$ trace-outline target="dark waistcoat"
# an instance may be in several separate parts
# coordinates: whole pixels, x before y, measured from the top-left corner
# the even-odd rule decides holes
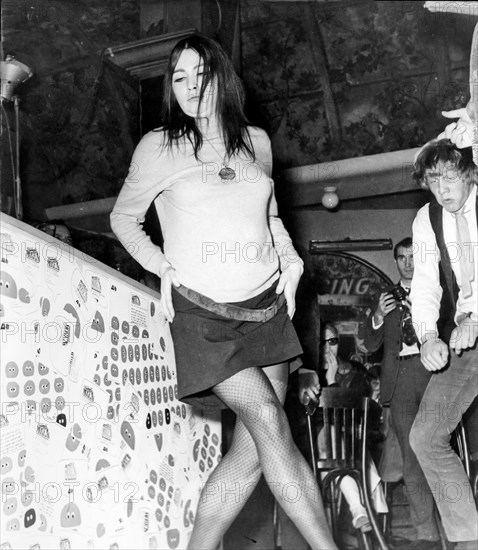
[[[448,343],[450,338],[451,333],[455,326],[454,318],[456,310],[456,304],[458,296],[458,287],[444,238],[442,221],[443,217],[443,208],[435,202],[430,204],[429,209],[429,214],[430,222],[435,234],[436,239],[440,252],[440,262],[439,267],[440,279],[440,283],[443,289],[443,293],[440,307],[439,320],[437,324],[439,333],[442,340]],[[477,196],[476,207],[476,213],[478,219],[478,198]]]

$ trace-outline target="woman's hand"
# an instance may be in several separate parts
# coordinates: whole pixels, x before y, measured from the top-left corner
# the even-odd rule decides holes
[[[304,405],[308,404],[312,400],[317,400],[320,393],[321,388],[318,375],[315,371],[307,369],[299,369],[298,382],[298,393],[300,401]]]
[[[303,272],[303,267],[301,262],[295,262],[289,264],[281,274],[279,280],[276,290],[277,295],[284,292],[287,304],[287,312],[291,320],[292,319],[296,309],[295,301],[295,297],[298,285]]]
[[[339,366],[337,357],[330,349],[325,352],[324,357],[324,368],[326,371],[326,378],[328,385],[335,383],[336,374]]]
[[[176,272],[172,266],[167,263],[164,268],[160,270],[161,286],[161,291],[160,306],[168,322],[172,322],[175,314],[172,302],[172,285],[179,286],[180,284],[177,278]]]

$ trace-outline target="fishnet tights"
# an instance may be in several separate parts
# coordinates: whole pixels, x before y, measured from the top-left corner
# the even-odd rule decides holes
[[[256,485],[262,472],[277,501],[297,527],[313,550],[337,550],[329,530],[318,486],[312,472],[294,443],[282,404],[285,397],[286,385],[283,381],[269,380],[261,368],[248,368],[219,384],[213,390],[236,413],[237,419],[233,442],[230,449],[211,475],[203,490],[196,515],[194,529],[188,546],[189,550],[213,550],[217,548],[223,535],[242,508]]]

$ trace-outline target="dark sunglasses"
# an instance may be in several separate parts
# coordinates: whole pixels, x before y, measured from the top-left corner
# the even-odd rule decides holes
[[[329,345],[333,346],[338,344],[339,338],[337,337],[332,337],[334,338],[325,339],[322,344],[323,346],[327,343],[329,343]]]

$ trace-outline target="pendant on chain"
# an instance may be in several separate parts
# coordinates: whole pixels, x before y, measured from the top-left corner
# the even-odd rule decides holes
[[[236,175],[235,171],[231,168],[225,165],[224,164],[222,168],[219,172],[219,176],[222,181],[231,181],[235,179]]]

